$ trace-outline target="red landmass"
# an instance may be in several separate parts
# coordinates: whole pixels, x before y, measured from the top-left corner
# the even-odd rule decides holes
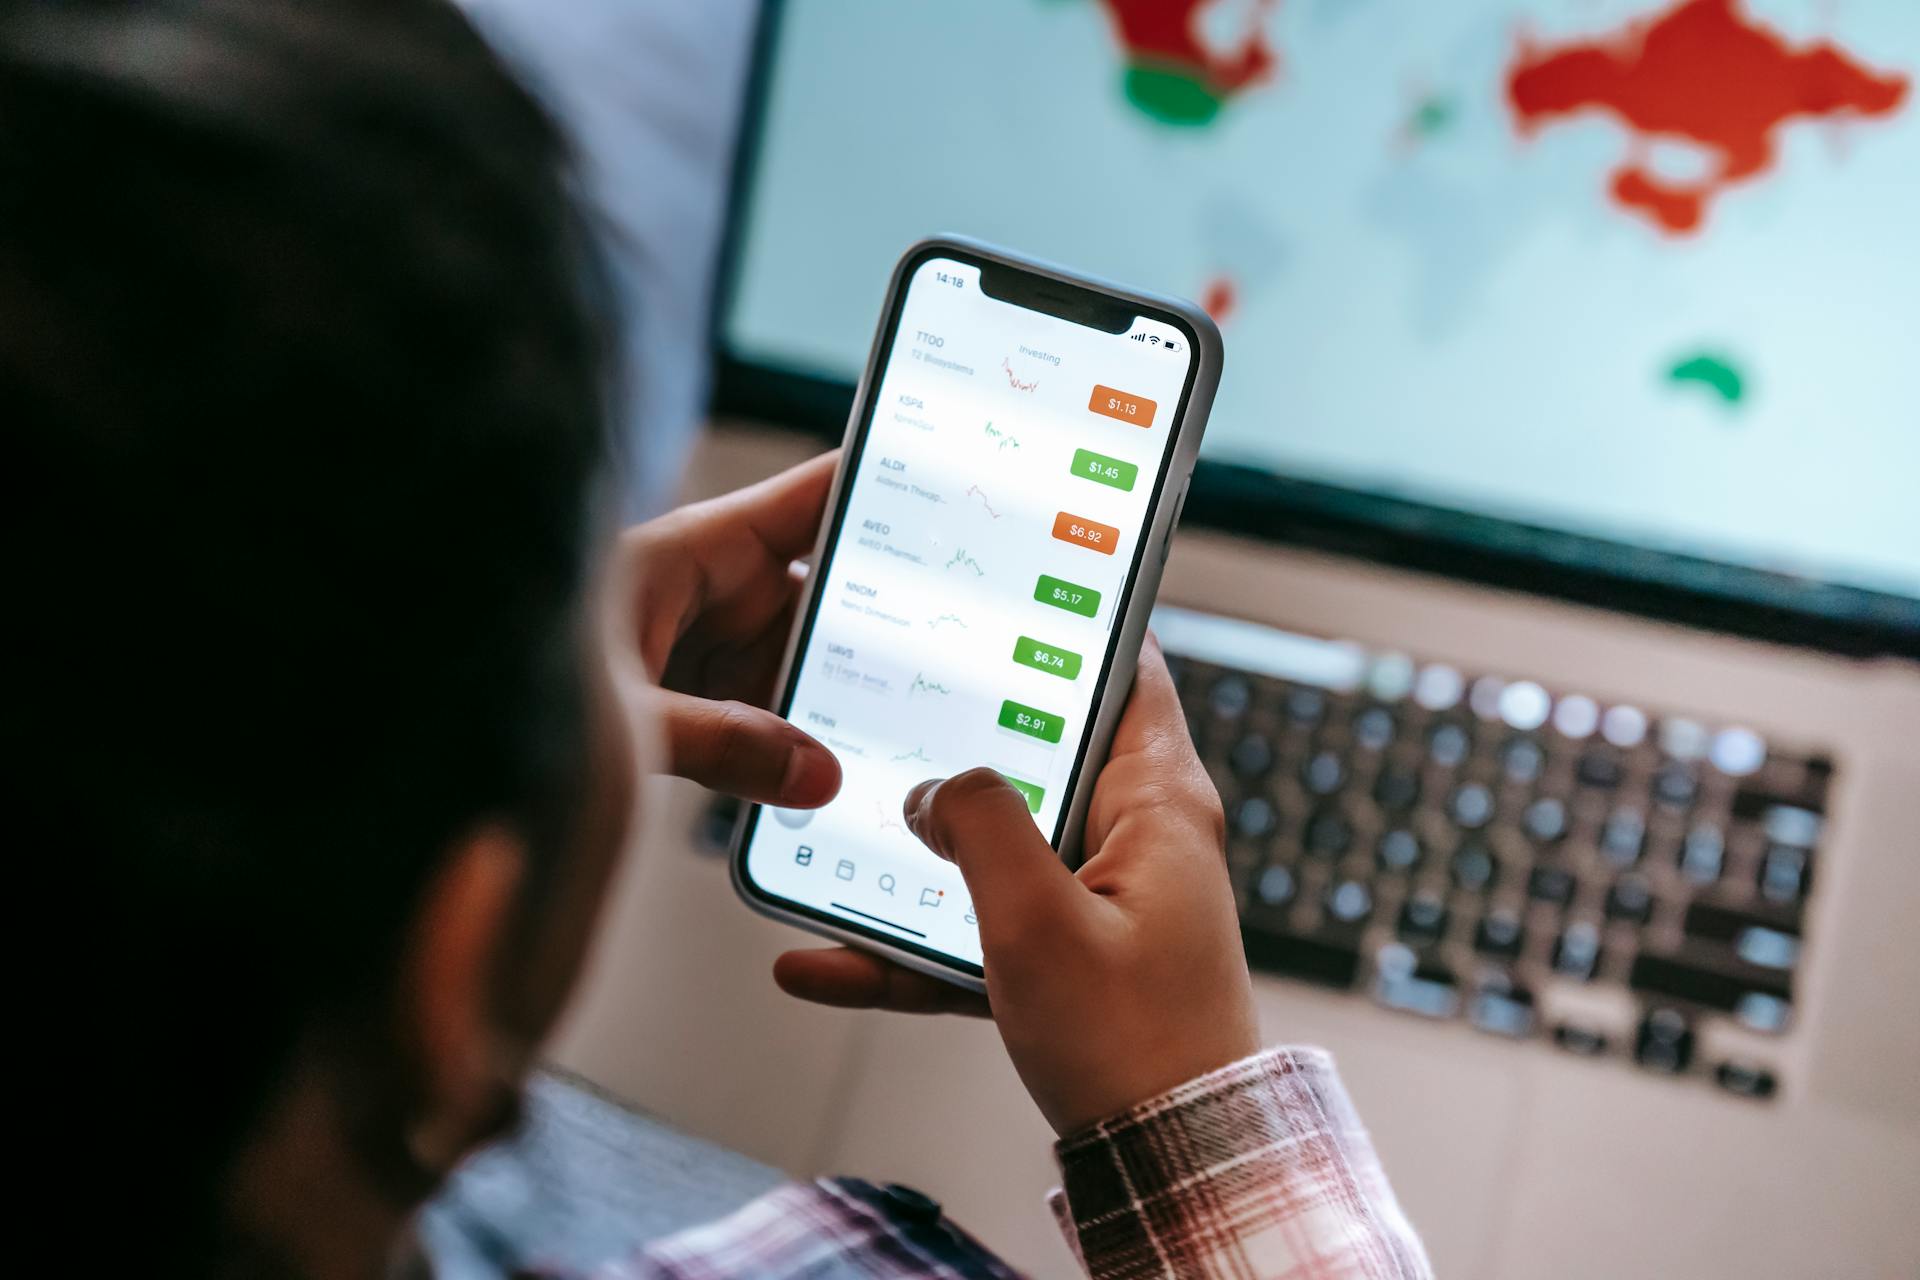
[[[1631,131],[1635,143],[1627,159],[1612,176],[1611,198],[1628,211],[1642,214],[1673,235],[1685,235],[1700,228],[1710,201],[1728,188],[1764,173],[1774,161],[1777,132],[1793,119],[1889,116],[1907,100],[1909,78],[1868,68],[1828,41],[1793,49],[1780,34],[1743,15],[1739,0],[1682,0],[1670,10],[1598,40],[1541,50],[1524,38],[1507,83],[1509,101],[1523,135],[1557,119],[1591,111],[1613,114]],[[1682,139],[1706,150],[1714,170],[1697,183],[1665,179],[1647,167],[1646,145],[1661,139]]]
[[[1259,0],[1248,31],[1236,49],[1222,54],[1207,47],[1198,30],[1199,13],[1211,0],[1101,0],[1115,22],[1122,45],[1133,59],[1189,74],[1220,99],[1267,77],[1277,65],[1277,57],[1266,41],[1260,23],[1278,0]]]
[[[1238,296],[1231,278],[1220,276],[1210,281],[1202,293],[1201,306],[1216,323],[1225,323],[1235,308]]]

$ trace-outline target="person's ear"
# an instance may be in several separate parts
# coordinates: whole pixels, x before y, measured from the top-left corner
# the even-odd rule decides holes
[[[502,1019],[509,1002],[503,988],[520,925],[519,896],[526,877],[528,850],[523,840],[499,827],[484,827],[467,836],[452,849],[423,895],[409,929],[397,994],[396,1031],[413,1072],[405,1140],[411,1159],[425,1171],[443,1175],[468,1152],[511,1124],[534,1049]]]

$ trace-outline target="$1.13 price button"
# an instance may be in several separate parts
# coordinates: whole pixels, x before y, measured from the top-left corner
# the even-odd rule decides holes
[[[1157,406],[1153,400],[1123,392],[1105,385],[1095,385],[1092,390],[1088,407],[1092,412],[1143,428],[1151,427]]]

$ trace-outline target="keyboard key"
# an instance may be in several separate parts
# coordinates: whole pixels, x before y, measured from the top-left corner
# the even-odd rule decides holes
[[[1698,783],[1692,771],[1687,766],[1671,762],[1656,770],[1652,782],[1652,789],[1655,799],[1660,803],[1674,809],[1686,809],[1692,805],[1698,793]]]
[[[1415,678],[1415,667],[1412,659],[1403,654],[1387,653],[1376,656],[1367,675],[1367,688],[1374,696],[1385,702],[1394,702],[1406,697],[1413,687]]]
[[[1439,1019],[1452,1017],[1459,1009],[1459,993],[1452,971],[1439,964],[1418,964],[1412,952],[1400,944],[1389,944],[1380,950],[1376,961],[1375,1000],[1384,1007],[1425,1017]]]
[[[1591,981],[1597,973],[1602,955],[1599,931],[1592,923],[1577,921],[1568,925],[1555,944],[1552,960],[1553,969],[1556,973],[1583,981]]]
[[[1617,809],[1606,819],[1599,837],[1599,850],[1605,859],[1617,867],[1630,866],[1639,861],[1644,849],[1646,832],[1645,819],[1636,809]]]
[[[1711,739],[1708,731],[1700,722],[1678,717],[1668,717],[1661,721],[1658,737],[1659,745],[1665,754],[1682,761],[1698,760],[1707,754]]]
[[[1330,751],[1321,751],[1309,758],[1302,768],[1301,775],[1302,784],[1310,794],[1323,797],[1334,794],[1344,785],[1347,776],[1345,766],[1339,756]]]
[[[1710,885],[1717,882],[1721,876],[1724,858],[1724,836],[1719,827],[1710,823],[1701,823],[1693,827],[1684,839],[1679,857],[1679,870],[1684,878],[1696,885]]]
[[[1434,664],[1422,669],[1416,678],[1413,690],[1414,699],[1422,708],[1437,712],[1456,706],[1465,689],[1463,677],[1458,671],[1443,664]]]
[[[1768,824],[1770,838],[1809,847],[1816,842],[1822,807],[1817,798],[1802,794],[1788,794],[1753,785],[1745,785],[1736,790],[1732,800],[1732,816],[1743,821],[1762,821]],[[1772,811],[1778,809],[1793,811],[1789,820],[1800,827],[1800,839],[1790,839],[1785,834],[1772,830]]]
[[[1605,906],[1607,917],[1643,925],[1651,918],[1653,902],[1650,888],[1643,877],[1628,875],[1617,880],[1609,892]]]
[[[1291,870],[1284,865],[1272,864],[1263,869],[1255,884],[1255,895],[1259,902],[1268,907],[1284,907],[1293,901],[1297,893],[1297,882]]]
[[[1529,874],[1528,894],[1531,899],[1564,908],[1572,900],[1576,887],[1576,881],[1571,873],[1562,868],[1547,866],[1535,866]]]
[[[1594,788],[1611,790],[1618,787],[1624,779],[1624,769],[1616,756],[1599,750],[1590,750],[1582,754],[1576,766],[1576,777],[1581,784]]]
[[[1580,740],[1590,737],[1598,728],[1600,721],[1600,711],[1593,699],[1584,695],[1574,694],[1562,698],[1553,710],[1553,725],[1561,735],[1572,740]]]
[[[1492,911],[1482,918],[1476,930],[1474,942],[1475,949],[1481,953],[1507,958],[1517,957],[1524,944],[1525,933],[1520,917],[1512,911]]]
[[[1528,783],[1536,780],[1544,769],[1546,758],[1545,750],[1534,740],[1526,738],[1517,738],[1506,744],[1501,753],[1501,764],[1508,780],[1518,783]]]
[[[1438,725],[1430,732],[1428,740],[1428,756],[1435,764],[1448,768],[1455,767],[1464,761],[1470,753],[1472,744],[1471,736],[1466,729],[1457,723],[1449,721]]]
[[[1420,800],[1421,786],[1418,774],[1407,770],[1391,767],[1382,768],[1375,782],[1373,792],[1374,799],[1383,809],[1396,813],[1410,809]]]
[[[1453,855],[1451,866],[1454,881],[1460,888],[1477,892],[1486,890],[1496,881],[1498,874],[1498,863],[1484,843],[1476,838],[1469,838],[1460,844]]]
[[[1384,708],[1375,706],[1362,711],[1353,721],[1353,739],[1358,746],[1369,751],[1379,751],[1385,749],[1394,740],[1396,725],[1393,715]]]
[[[1233,829],[1236,834],[1247,839],[1263,839],[1271,835],[1278,827],[1278,814],[1271,802],[1263,796],[1255,795],[1246,798],[1235,808],[1233,818]]]
[[[1376,846],[1376,861],[1383,871],[1394,873],[1406,873],[1415,868],[1422,860],[1423,848],[1418,838],[1410,830],[1403,828],[1394,828],[1383,833]]]
[[[1360,970],[1360,953],[1352,942],[1294,935],[1257,927],[1243,927],[1243,938],[1249,964],[1254,968],[1337,988],[1351,988]]]
[[[1765,899],[1774,903],[1796,903],[1805,896],[1808,886],[1809,859],[1806,850],[1783,844],[1773,844],[1768,847],[1762,859],[1758,877],[1760,892]]]
[[[1327,697],[1321,690],[1308,686],[1293,686],[1288,690],[1285,700],[1285,708],[1288,718],[1298,724],[1308,725],[1317,723],[1324,717],[1327,706]]]
[[[1691,1062],[1694,1036],[1687,1019],[1679,1010],[1664,1005],[1649,1010],[1636,1035],[1634,1056],[1637,1062],[1648,1069],[1670,1074],[1682,1073]]]
[[[1229,765],[1235,775],[1246,780],[1256,780],[1266,775],[1274,764],[1274,752],[1272,744],[1264,735],[1254,733],[1243,736],[1233,747],[1229,756]]]
[[[1604,739],[1615,746],[1624,750],[1634,748],[1645,739],[1648,723],[1645,713],[1630,705],[1617,705],[1607,709],[1601,720],[1601,733]]]
[[[1739,1096],[1755,1099],[1771,1098],[1776,1088],[1776,1080],[1772,1073],[1764,1068],[1730,1062],[1720,1064],[1715,1070],[1715,1078],[1720,1087]]]
[[[1733,943],[1735,954],[1746,963],[1765,968],[1791,970],[1799,958],[1800,942],[1797,936],[1763,927],[1756,926],[1744,930],[1735,938]]]
[[[1800,932],[1799,913],[1783,909],[1732,907],[1703,901],[1689,903],[1683,922],[1683,931],[1690,938],[1724,945],[1739,953],[1749,935],[1759,934],[1790,938],[1797,944]],[[1769,951],[1769,944],[1762,943],[1759,949]],[[1777,955],[1777,945],[1769,953]]]
[[[1481,1031],[1512,1038],[1524,1038],[1531,1034],[1536,1019],[1532,995],[1525,989],[1497,980],[1483,983],[1476,992],[1469,1006],[1469,1019]]]
[[[1608,1052],[1608,1038],[1600,1032],[1570,1024],[1563,1024],[1554,1029],[1555,1044],[1568,1051],[1584,1057],[1596,1057]]]
[[[1774,805],[1764,811],[1762,822],[1769,841],[1811,850],[1817,842],[1823,825],[1820,815],[1812,810],[1788,805]]]
[[[1748,993],[1741,998],[1733,1012],[1736,1019],[1750,1029],[1764,1033],[1777,1034],[1785,1030],[1791,1018],[1791,1005],[1783,998],[1757,991]]]
[[[1730,777],[1745,777],[1757,773],[1764,767],[1767,756],[1766,743],[1753,731],[1740,727],[1730,727],[1715,734],[1708,755],[1713,765],[1722,773]]]
[[[1438,941],[1445,933],[1448,921],[1448,910],[1443,899],[1431,894],[1423,893],[1409,897],[1403,905],[1397,925],[1398,935],[1405,941],[1416,946],[1426,946]]]
[[[1352,828],[1343,813],[1336,809],[1322,809],[1314,812],[1309,818],[1304,831],[1303,841],[1307,852],[1325,858],[1337,858],[1347,852],[1352,840]]]
[[[1326,910],[1328,917],[1344,925],[1354,925],[1364,922],[1371,914],[1373,904],[1371,892],[1362,881],[1347,879],[1334,883],[1327,895]]]
[[[1496,806],[1494,798],[1488,787],[1478,783],[1468,783],[1458,788],[1450,799],[1449,811],[1456,824],[1465,830],[1477,830],[1487,825],[1493,818]]]
[[[1209,704],[1214,713],[1221,718],[1233,720],[1245,714],[1252,702],[1252,687],[1244,677],[1229,673],[1216,680],[1209,694]]]
[[[1531,803],[1523,813],[1521,824],[1524,832],[1535,842],[1543,845],[1555,843],[1564,838],[1569,828],[1569,816],[1565,803],[1558,798],[1549,796],[1538,799]]]
[[[1539,685],[1529,681],[1518,681],[1504,686],[1499,695],[1499,715],[1510,727],[1526,732],[1536,730],[1546,723],[1551,712],[1552,702],[1550,695]]]
[[[1685,957],[1642,950],[1634,959],[1629,976],[1629,986],[1644,993],[1668,997],[1732,1013],[1740,1011],[1748,996],[1757,995],[1783,1004],[1790,999],[1790,985],[1785,975],[1732,962],[1711,968]],[[1772,1022],[1770,1015],[1757,1018],[1763,1022]]]

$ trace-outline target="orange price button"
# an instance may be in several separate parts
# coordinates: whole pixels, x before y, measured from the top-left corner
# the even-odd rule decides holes
[[[1093,412],[1143,428],[1151,426],[1157,406],[1155,401],[1126,393],[1104,385],[1096,384],[1092,390],[1088,407]]]
[[[1109,555],[1115,554],[1119,539],[1119,529],[1063,511],[1057,515],[1052,531],[1053,537]]]

